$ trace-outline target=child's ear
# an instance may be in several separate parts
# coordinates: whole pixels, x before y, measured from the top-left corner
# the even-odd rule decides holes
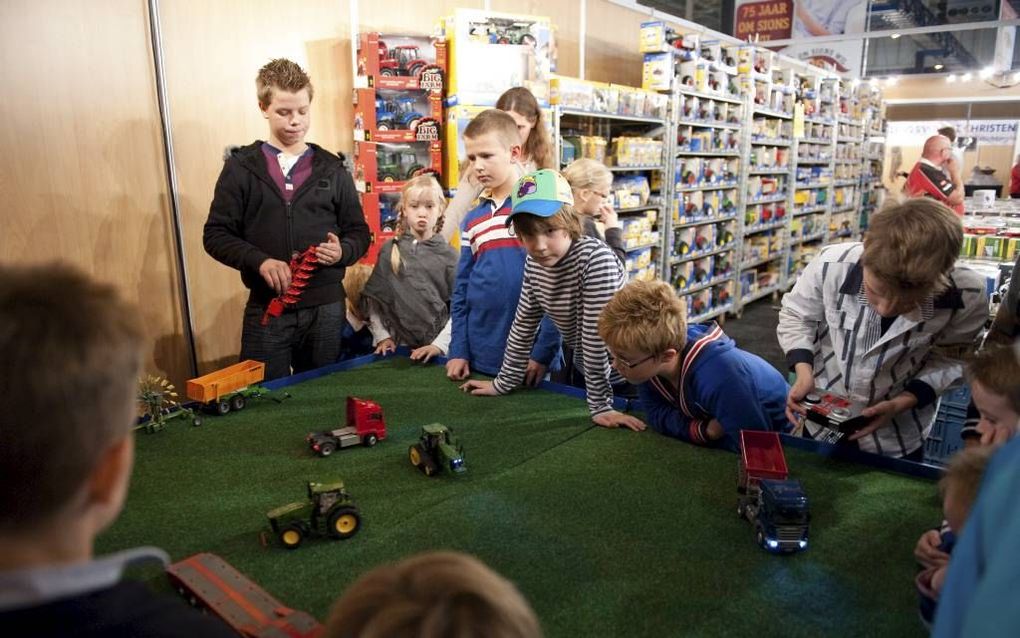
[[[517,144],[510,147],[510,157],[512,161],[517,162],[521,160],[522,154],[522,149],[521,145]]]

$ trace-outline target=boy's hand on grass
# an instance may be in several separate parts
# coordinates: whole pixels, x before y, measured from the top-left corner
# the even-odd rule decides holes
[[[862,416],[871,419],[868,425],[847,438],[848,441],[854,441],[869,435],[882,427],[887,426],[896,415],[906,410],[913,408],[917,403],[917,399],[912,393],[904,392],[891,399],[879,402],[866,408],[861,412]]]
[[[290,284],[291,280],[291,273],[289,265],[285,262],[279,260],[268,258],[259,267],[259,273],[267,284],[278,294],[282,294]]]
[[[948,563],[950,556],[938,548],[941,543],[941,535],[939,530],[932,529],[925,532],[918,540],[914,550],[915,559],[922,565],[927,568],[944,566]]]
[[[789,392],[787,399],[786,414],[791,424],[795,426],[799,426],[803,417],[806,413],[806,409],[799,403],[814,389],[814,382],[813,369],[811,364],[803,363],[798,363],[795,368],[797,375],[795,383]]]
[[[638,432],[645,430],[647,426],[644,422],[635,417],[612,410],[592,417],[592,421],[598,425],[603,427],[610,428],[624,427],[632,430]]]
[[[546,375],[547,370],[547,366],[536,361],[529,359],[525,372],[524,385],[531,387],[537,387]]]
[[[396,351],[396,345],[392,338],[386,338],[377,343],[374,353],[377,355],[385,356]]]
[[[480,380],[470,380],[460,386],[460,390],[475,396],[499,396],[499,394],[494,387],[492,381]]]
[[[466,379],[470,374],[469,360],[461,358],[454,358],[452,359],[448,359],[446,366],[447,377],[452,380],[459,381]]]
[[[443,352],[436,346],[431,344],[413,350],[410,355],[411,360],[426,363],[432,358],[436,356],[440,356]]]

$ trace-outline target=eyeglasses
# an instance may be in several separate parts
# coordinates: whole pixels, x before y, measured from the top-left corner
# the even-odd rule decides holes
[[[653,354],[633,363],[629,362],[609,352],[608,355],[610,364],[616,363],[628,369],[633,369],[652,359],[657,355]]]
[[[609,199],[610,195],[609,193],[605,193],[592,189],[592,193],[598,196],[602,199],[604,200]]]

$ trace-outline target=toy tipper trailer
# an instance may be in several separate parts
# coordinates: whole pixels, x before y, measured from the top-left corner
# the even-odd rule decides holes
[[[746,519],[754,525],[756,542],[764,549],[775,552],[794,552],[807,548],[808,528],[810,517],[807,498],[799,481],[788,479],[788,470],[779,435],[773,432],[741,430],[741,454],[738,470],[738,515]]]
[[[236,411],[244,408],[248,399],[259,398],[268,394],[267,390],[258,385],[265,378],[265,363],[253,360],[247,360],[187,381],[186,390],[187,397],[219,415],[224,415],[232,410]]]
[[[200,553],[171,565],[165,570],[173,587],[195,607],[204,608],[221,619],[242,636],[249,638],[316,638],[322,634],[324,628],[317,620],[305,612],[288,608],[221,558],[211,553]]]

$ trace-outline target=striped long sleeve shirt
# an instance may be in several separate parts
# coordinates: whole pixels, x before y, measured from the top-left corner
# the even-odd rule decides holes
[[[619,378],[611,371],[605,345],[597,331],[597,320],[604,306],[625,283],[625,275],[618,259],[605,243],[589,236],[573,241],[566,255],[552,267],[541,266],[529,257],[526,262],[520,298],[509,336],[502,366],[492,386],[501,394],[508,393],[523,382],[530,350],[543,316],[550,317],[564,339],[563,343],[574,349],[577,368],[583,370],[587,391],[587,403],[592,417],[612,410],[613,393],[611,385]]]
[[[957,267],[950,274],[950,287],[937,296],[927,299],[912,312],[898,317],[882,332],[882,319],[868,304],[863,292],[863,268],[859,263],[864,246],[858,242],[827,246],[810,262],[790,293],[784,296],[776,335],[792,369],[799,362],[812,363],[816,387],[850,398],[853,402],[871,405],[909,391],[919,398],[918,405],[895,416],[890,424],[857,441],[862,450],[897,458],[919,450],[930,429],[935,413],[934,399],[962,376],[962,363],[939,352],[973,343],[989,314],[983,278],[967,268]],[[815,425],[809,422],[804,431],[813,436],[818,433]]]

